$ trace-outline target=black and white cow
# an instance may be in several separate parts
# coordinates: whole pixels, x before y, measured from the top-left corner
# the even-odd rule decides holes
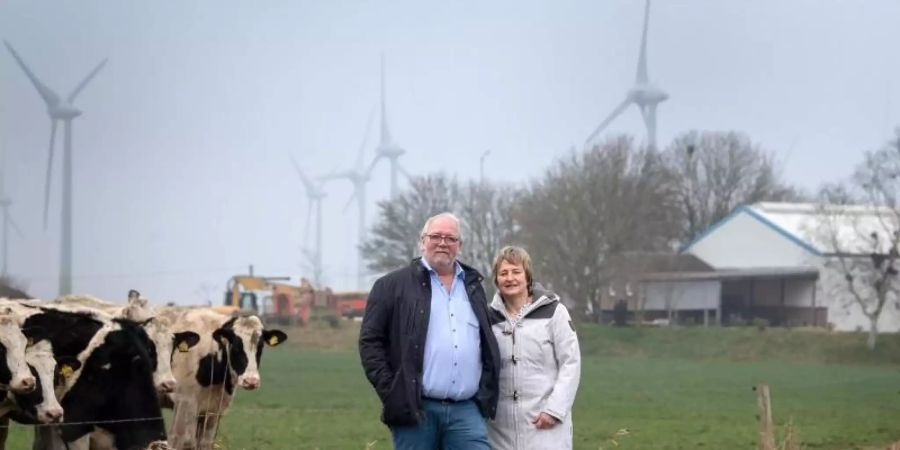
[[[190,351],[174,353],[173,362],[173,372],[178,382],[178,387],[174,396],[175,416],[170,434],[170,441],[175,448],[198,448],[202,450],[211,449],[218,425],[219,417],[226,412],[232,402],[236,386],[249,390],[258,389],[261,384],[259,369],[263,349],[266,345],[277,346],[288,338],[281,330],[266,330],[258,317],[253,315],[238,317],[227,316],[207,308],[170,311],[176,318],[176,328],[198,330],[200,334],[200,343]]]
[[[6,299],[0,299],[0,389],[21,393],[32,392],[36,386],[36,380],[30,371],[25,361],[25,352],[29,342],[22,330],[24,316],[20,313],[18,303]]]
[[[35,390],[29,393],[19,393],[9,392],[5,401],[0,404],[0,417],[8,415],[14,420],[20,423],[31,424],[46,424],[59,422],[63,420],[64,411],[56,396],[55,387],[81,367],[81,363],[75,358],[70,356],[56,356],[49,341],[41,340],[28,348],[26,352],[26,360],[31,372],[37,380],[37,386]]]
[[[61,434],[64,441],[71,442],[81,438],[99,428],[111,434],[116,448],[121,449],[143,449],[152,442],[166,439],[165,427],[161,414],[153,379],[157,359],[152,343],[141,325],[127,320],[116,320],[103,339],[95,339],[86,351],[87,357],[77,377],[62,397],[62,405],[66,413],[66,422],[83,424],[62,427]],[[84,424],[96,421],[99,425]]]
[[[62,420],[64,412],[57,399],[54,388],[57,381],[69,376],[80,367],[80,363],[74,358],[63,357],[58,364],[49,341],[43,340],[28,347],[26,351],[26,361],[32,373],[36,378],[36,389],[29,393],[1,392],[0,397],[4,397],[0,404],[0,449],[5,449],[9,421],[13,420],[19,423],[30,425],[56,423]]]
[[[7,428],[10,419],[26,424],[47,423],[57,422],[62,419],[63,411],[54,393],[54,381],[57,365],[50,343],[44,340],[45,334],[43,328],[36,326],[28,326],[28,337],[24,333],[26,319],[37,312],[32,308],[22,306],[21,300],[0,299],[0,360],[0,379],[4,380],[4,385],[0,390],[0,422],[3,426],[0,435],[0,448],[4,448]],[[62,357],[63,362],[68,362],[67,374],[78,367],[73,358]],[[22,365],[27,372],[27,377],[15,374],[20,373]],[[23,390],[16,380],[25,380]]]
[[[110,319],[104,315],[93,312],[74,312],[42,306],[34,308],[38,311],[26,319],[25,326],[48,330],[47,340],[51,343],[54,353],[60,355],[76,355],[82,367],[62,382],[56,393],[64,412],[63,424],[57,429],[41,428],[34,448],[85,448],[89,433],[101,428],[109,433],[116,449],[144,449],[152,442],[166,439],[165,428],[153,380],[153,373],[156,367],[155,349],[141,324],[123,319]]]
[[[199,340],[199,334],[189,330],[184,330],[174,333],[172,320],[166,316],[158,316],[156,312],[136,290],[130,290],[127,304],[119,304],[107,302],[91,296],[81,295],[73,295],[56,298],[53,303],[76,311],[80,309],[97,310],[107,314],[114,318],[128,319],[142,324],[153,345],[157,360],[156,369],[153,375],[156,388],[161,396],[175,391],[176,381],[172,373],[171,364],[172,354],[175,349],[183,349],[193,347]]]

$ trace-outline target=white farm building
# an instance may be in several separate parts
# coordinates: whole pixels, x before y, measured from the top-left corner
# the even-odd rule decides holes
[[[848,292],[844,273],[840,267],[838,253],[847,258],[868,258],[877,244],[872,244],[878,235],[899,232],[896,211],[857,206],[823,207],[812,204],[782,203],[759,203],[739,207],[685,246],[680,253],[694,256],[711,267],[713,271],[658,274],[655,284],[666,283],[665,288],[676,292],[706,290],[702,297],[705,309],[712,306],[717,322],[727,324],[731,321],[764,318],[774,325],[803,325],[826,326],[845,331],[868,330],[870,322]],[[894,299],[884,305],[878,325],[879,332],[895,332],[900,330],[900,307]],[[659,293],[653,296],[653,283],[645,284],[647,303],[660,302]],[[716,304],[709,304],[709,298],[716,298]]]

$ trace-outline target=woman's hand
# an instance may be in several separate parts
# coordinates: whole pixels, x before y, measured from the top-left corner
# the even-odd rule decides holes
[[[557,419],[546,413],[541,412],[537,418],[533,422],[533,423],[537,429],[549,429],[554,427],[559,423],[558,419]]]

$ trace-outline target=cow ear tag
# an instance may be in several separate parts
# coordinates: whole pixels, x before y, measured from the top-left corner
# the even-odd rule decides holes
[[[63,377],[67,378],[71,376],[74,372],[74,370],[71,366],[67,364],[63,364],[60,369],[60,373]]]
[[[268,343],[270,346],[274,346],[278,345],[279,341],[278,337],[274,335],[269,338]]]
[[[178,346],[179,353],[180,352],[188,352],[189,350],[189,346],[187,342],[182,341]]]
[[[228,342],[227,338],[223,337],[221,337],[220,340],[223,346],[228,346],[229,342]]]

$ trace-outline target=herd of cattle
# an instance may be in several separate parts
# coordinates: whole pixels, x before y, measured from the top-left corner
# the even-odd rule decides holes
[[[259,365],[264,346],[276,346],[288,338],[282,331],[265,329],[260,319],[255,315],[227,316],[206,308],[176,307],[153,308],[135,291],[130,291],[127,305],[110,303],[88,296],[67,296],[52,301],[0,299],[0,425],[0,449],[4,449],[9,420],[36,426],[33,448],[54,450],[143,449],[211,449],[218,427],[218,420],[231,404],[236,387],[251,390],[260,387]],[[161,408],[175,409],[168,434]]]

